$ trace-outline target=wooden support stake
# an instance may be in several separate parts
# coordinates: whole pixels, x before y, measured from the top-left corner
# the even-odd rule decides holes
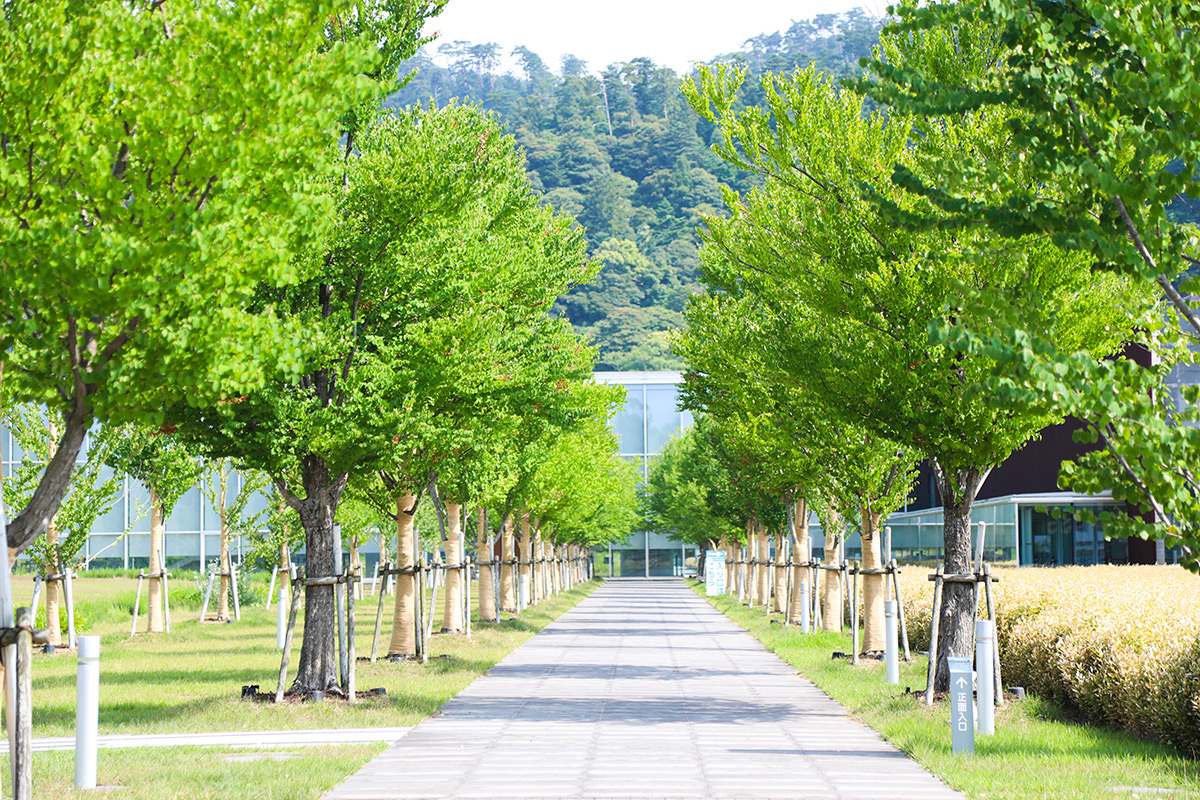
[[[171,632],[171,623],[168,574],[164,565],[160,565],[160,581],[162,588],[164,607],[164,626],[166,634]]]
[[[853,578],[851,609],[852,645],[852,664],[857,664],[859,655],[859,641],[858,618],[859,607],[858,600],[858,564],[856,563],[855,568],[852,570]]]
[[[347,576],[349,583],[346,594],[347,614],[347,631],[346,635],[347,657],[347,690],[348,701],[352,703],[356,701],[356,685],[355,610],[355,588],[357,581],[357,567],[352,565],[347,567]]]
[[[136,625],[139,614],[141,591],[144,578],[144,574],[139,572],[135,598],[135,604],[133,610],[133,618],[131,624],[130,637],[136,635]]]
[[[229,558],[229,570],[230,582],[233,594],[234,608],[234,617],[236,621],[240,621],[240,595],[238,587],[236,567],[232,558]]]
[[[386,595],[381,588],[379,599],[371,649],[370,663],[375,663],[377,658],[378,644],[381,632],[381,628],[384,602]],[[387,570],[391,567],[390,563],[384,565],[384,575],[383,580],[386,581],[389,576]],[[378,564],[375,571],[378,577]]]
[[[1001,667],[999,633],[994,609],[991,585],[992,583],[990,569],[990,565],[985,564],[983,568],[984,588],[988,618],[993,624],[993,671],[995,688],[994,692],[995,704],[1000,705],[1004,704],[1003,693],[1003,683],[1001,675]]]
[[[34,577],[34,588],[30,607],[36,610],[38,607],[41,585],[43,580],[42,576],[39,574]],[[47,626],[51,625],[52,621],[47,618]],[[49,584],[51,580],[47,580],[46,583]]]
[[[300,602],[300,597],[303,591],[303,580],[298,578],[293,567],[292,572],[289,576],[291,580],[291,603],[289,617],[281,657],[281,665],[275,700],[276,704],[282,702],[284,695],[288,663]]]
[[[15,646],[16,660],[15,666],[16,674],[16,723],[15,727],[16,739],[12,760],[14,796],[15,800],[30,800],[32,796],[32,687],[31,678],[33,614],[29,608],[23,607],[17,609],[14,617],[16,626],[19,630]]]
[[[940,609],[942,597],[944,565],[938,565],[934,580],[933,613],[931,619],[931,629],[928,653],[927,685],[925,693],[925,704],[930,707],[933,703],[934,686],[938,662],[938,640]]]
[[[890,562],[892,583],[896,602],[898,618],[903,646],[903,657],[906,662],[911,661],[910,644],[907,631],[906,620],[900,586],[898,579],[899,571],[894,559]]]
[[[75,649],[77,645],[77,635],[75,621],[75,613],[73,595],[73,570],[68,567],[63,569],[63,583],[65,599],[67,607],[68,633],[68,648]]]
[[[205,620],[208,606],[210,602],[213,585],[214,580],[217,574],[217,570],[210,570],[208,583],[206,589],[199,620],[201,623]]]

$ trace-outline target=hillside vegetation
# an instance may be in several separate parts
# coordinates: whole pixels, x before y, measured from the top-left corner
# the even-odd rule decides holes
[[[709,148],[713,127],[695,115],[678,92],[681,75],[644,57],[597,68],[568,55],[555,71],[527,47],[504,54],[497,45],[457,41],[435,44],[401,66],[416,73],[411,82],[388,101],[393,106],[453,100],[475,102],[498,113],[524,149],[533,186],[556,208],[574,215],[586,229],[590,254],[604,265],[597,282],[576,289],[557,304],[557,311],[569,318],[577,330],[591,335],[601,347],[597,369],[676,369],[683,363],[668,350],[668,331],[683,326],[682,310],[689,294],[699,291],[697,227],[703,214],[722,213],[721,182],[743,190],[750,180],[716,157]],[[708,61],[743,64],[752,75],[816,64],[824,73],[850,75],[877,42],[880,22],[861,10],[794,22],[789,29],[748,39],[741,50]],[[754,80],[747,81],[742,100],[754,105],[761,91]],[[501,60],[512,57],[519,68],[500,72]]]

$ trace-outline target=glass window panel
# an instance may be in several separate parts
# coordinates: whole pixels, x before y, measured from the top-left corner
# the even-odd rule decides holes
[[[142,558],[144,565],[149,556],[150,546],[150,535],[143,533],[132,533],[127,536],[128,552],[131,559],[135,557]]]
[[[90,567],[119,567],[124,565],[124,545],[120,536],[112,535],[92,535],[88,544],[89,560]],[[112,563],[115,559],[116,563]]]
[[[678,388],[672,384],[664,385],[649,385],[645,387],[647,423],[647,453],[655,453],[661,451],[666,442],[680,427],[680,413],[676,407]]]
[[[220,538],[219,534],[204,533],[204,547],[205,545],[204,557],[206,564],[215,564],[219,560],[220,548]]]
[[[164,536],[165,554],[167,558],[179,556],[199,556],[200,546],[200,535],[193,533],[171,533]]]
[[[191,532],[200,530],[200,490],[196,487],[185,492],[183,496],[179,498],[165,524],[165,531]]]
[[[643,385],[627,386],[627,396],[625,405],[615,413],[610,423],[612,429],[619,439],[621,453],[637,454],[646,452],[645,445]]]
[[[96,519],[92,527],[92,531],[103,533],[110,533],[117,534],[125,531],[126,492],[128,488],[123,488],[121,492],[108,512]],[[101,480],[106,480],[114,473],[110,467],[103,467],[101,471]],[[128,479],[123,483],[128,484]]]

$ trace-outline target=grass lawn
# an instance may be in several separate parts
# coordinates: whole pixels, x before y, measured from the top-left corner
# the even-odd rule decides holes
[[[241,621],[233,624],[199,623],[198,611],[172,607],[172,633],[129,637],[129,613],[116,608],[106,615],[99,611],[103,599],[124,596],[131,601],[135,581],[125,578],[80,578],[76,597],[94,610],[90,633],[102,635],[99,732],[130,734],[410,726],[427,717],[502,658],[594,590],[600,582],[587,583],[526,609],[517,619],[503,613],[501,624],[473,622],[473,636],[437,635],[431,638],[429,663],[358,662],[356,681],[360,691],[383,686],[388,695],[363,699],[353,705],[341,702],[273,704],[241,701],[241,686],[257,683],[263,692],[274,692],[281,658],[276,643],[276,611],[243,605]],[[323,748],[294,748],[294,758],[278,761],[227,762],[206,749],[202,759],[190,747],[99,751],[100,783],[126,787],[105,797],[314,797],[380,751],[376,745]],[[76,660],[73,653],[42,654],[38,651],[33,664],[34,737],[74,734]],[[61,797],[73,779],[72,753],[35,754],[35,797]],[[356,604],[357,655],[369,656],[378,600],[368,595]],[[391,597],[386,604],[379,651],[385,655],[390,631]],[[32,584],[15,576],[14,593],[19,605],[32,593]],[[301,638],[296,632],[288,679],[294,678]],[[245,788],[232,790],[229,780],[244,782]],[[440,596],[435,628],[440,624]],[[0,758],[7,776],[8,760]]]
[[[902,694],[905,686],[921,692],[925,686],[926,658],[917,655],[910,664],[901,663],[900,688],[885,684],[882,662],[862,662],[857,666],[830,657],[833,651],[851,651],[849,634],[822,632],[806,636],[768,620],[762,608],[746,608],[729,596],[706,599],[771,650],[902,750],[913,756],[948,784],[979,800],[1036,800],[1068,798],[1200,798],[1200,765],[1161,745],[1133,738],[1123,733],[1070,722],[1055,707],[1035,698],[1009,703],[996,711],[996,736],[977,738],[974,756],[955,756],[950,752],[949,708],[944,702],[927,709],[916,696]],[[689,582],[702,595],[703,583]]]

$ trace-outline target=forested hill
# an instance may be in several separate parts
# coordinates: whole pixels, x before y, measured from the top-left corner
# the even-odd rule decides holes
[[[723,211],[719,182],[745,188],[746,180],[709,150],[712,127],[692,113],[678,91],[680,75],[643,57],[599,68],[568,55],[555,70],[524,46],[503,54],[497,45],[456,42],[435,44],[441,67],[425,51],[400,68],[417,70],[415,78],[388,102],[395,106],[453,99],[476,102],[499,113],[524,147],[533,184],[555,208],[575,215],[586,228],[591,254],[605,265],[596,283],[576,290],[557,305],[579,331],[590,333],[600,346],[599,369],[672,369],[681,364],[668,350],[667,332],[680,326],[687,294],[698,291],[698,240],[695,232],[702,214]],[[725,55],[697,54],[697,60],[743,63],[754,76],[765,71],[785,71],[814,62],[827,74],[849,75],[877,41],[880,22],[861,10],[795,22],[788,30],[749,39],[741,51]],[[761,94],[756,81],[748,80],[744,100],[753,105]],[[517,68],[501,71],[500,62],[515,59]]]

